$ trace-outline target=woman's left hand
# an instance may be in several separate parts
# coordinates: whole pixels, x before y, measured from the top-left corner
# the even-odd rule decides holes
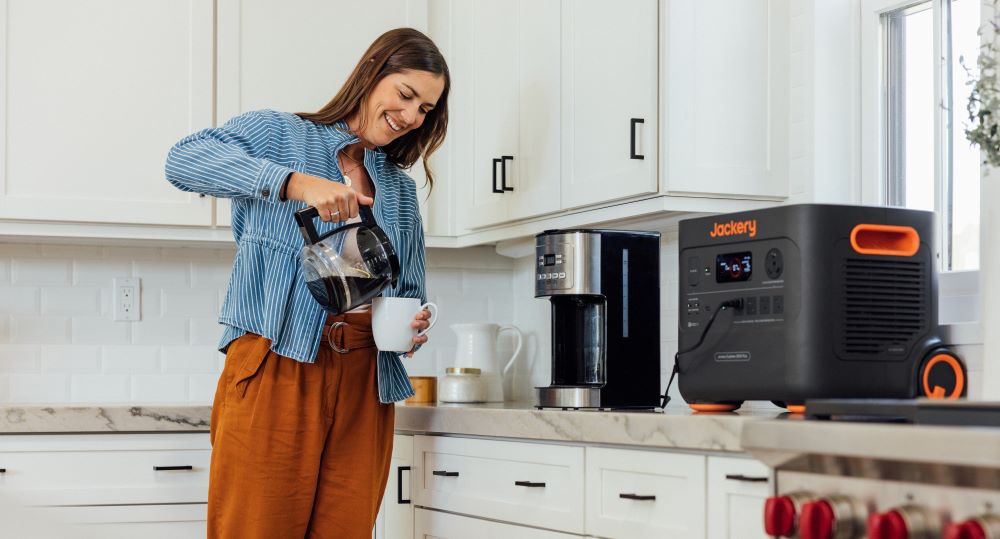
[[[431,318],[431,314],[429,310],[423,309],[416,314],[410,326],[418,332],[428,329],[430,326],[429,319]],[[414,336],[412,340],[414,344],[414,348],[419,345],[426,343],[429,338],[425,335],[421,336]],[[411,348],[411,351],[407,353],[407,357],[412,357],[414,352]]]

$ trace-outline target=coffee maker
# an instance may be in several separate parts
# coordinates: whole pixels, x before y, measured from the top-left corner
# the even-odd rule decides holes
[[[537,408],[584,409],[652,409],[660,404],[660,328],[659,255],[660,233],[654,232],[584,229],[548,230],[536,236],[536,269],[535,298],[549,296],[551,305],[552,337],[552,382],[550,386],[537,388]]]

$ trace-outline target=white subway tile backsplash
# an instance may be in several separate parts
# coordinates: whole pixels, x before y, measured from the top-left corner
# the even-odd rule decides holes
[[[70,389],[70,398],[71,402],[88,403],[108,403],[128,401],[131,393],[131,376],[123,374],[108,374],[80,374],[71,376]]]
[[[70,393],[69,388],[69,376],[60,374],[10,374],[10,393],[12,402],[21,403],[58,403],[69,402]]]
[[[73,344],[90,345],[115,345],[130,344],[132,337],[132,322],[114,321],[109,317],[75,317],[72,321],[72,340]]]
[[[10,284],[10,265],[11,263],[9,259],[4,257],[0,253],[0,287],[5,286]]]
[[[9,376],[0,374],[0,403],[7,403],[11,401],[10,392],[10,387]]]
[[[100,359],[101,351],[100,347],[95,345],[87,346],[72,345],[58,346],[44,345],[40,347],[40,365],[43,373],[74,373],[89,372],[96,373],[101,371],[101,363]]]
[[[138,403],[178,403],[188,401],[188,375],[159,374],[157,375],[132,375],[131,400]]]
[[[113,277],[131,277],[133,268],[131,260],[86,259],[73,261],[73,285],[89,285],[103,287],[110,289],[113,284]]]
[[[214,293],[207,293],[203,290],[189,289],[166,288],[161,291],[161,312],[164,317],[186,317],[210,315],[219,311],[219,306]]]
[[[84,245],[39,244],[38,251],[40,256],[48,258],[60,258],[69,260],[76,259],[84,259],[88,258],[95,259],[99,258],[103,256],[103,247],[99,246]]]
[[[7,315],[40,314],[41,310],[41,293],[39,288],[33,287],[0,287],[0,313]]]
[[[133,276],[142,279],[142,286],[146,289],[169,288],[182,288],[190,286],[191,263],[186,261],[174,259],[172,260],[161,260],[135,261],[133,269]]]
[[[218,323],[217,315],[209,318],[190,318],[190,337],[189,341],[191,345],[211,345],[214,350],[221,337],[224,330],[224,326]]]
[[[232,255],[228,260],[204,261],[192,263],[191,283],[193,287],[200,288],[224,288],[227,286],[230,272],[232,267]]]
[[[133,323],[133,344],[149,345],[153,344],[166,345],[182,345],[188,343],[189,321],[185,318],[163,318],[151,317]]]
[[[38,346],[26,346],[20,345],[2,344],[0,347],[0,372],[7,373],[38,373],[40,364],[39,357],[40,352]]]
[[[163,346],[162,351],[162,366],[163,372],[174,373],[211,373],[218,372],[218,351],[212,346]]]
[[[217,388],[219,373],[212,374],[192,374],[189,378],[189,402],[208,405],[213,403],[215,392]]]
[[[10,336],[10,316],[0,313],[0,343],[9,342]]]
[[[64,287],[42,287],[41,292],[41,311],[43,315],[58,314],[83,315],[101,315],[101,292],[99,288],[84,286]]]
[[[12,317],[10,331],[10,342],[17,344],[68,344],[70,340],[70,318],[63,316],[47,316],[19,315]]]
[[[149,346],[131,345],[129,346],[106,346],[102,347],[101,361],[104,372],[111,373],[152,373],[161,371],[160,362],[161,346]]]
[[[11,277],[12,284],[16,286],[37,285],[45,285],[50,286],[67,285],[71,284],[71,263],[67,260],[32,258],[14,258],[12,262]]]

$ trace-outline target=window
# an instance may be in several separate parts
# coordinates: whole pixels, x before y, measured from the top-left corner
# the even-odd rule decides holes
[[[880,202],[889,205],[938,211],[941,267],[942,271],[977,270],[979,265],[979,209],[980,157],[978,148],[971,146],[963,134],[968,123],[966,108],[969,90],[967,82],[974,71],[979,48],[980,0],[930,0],[900,5],[880,2],[888,8],[879,13],[882,93],[882,161]]]

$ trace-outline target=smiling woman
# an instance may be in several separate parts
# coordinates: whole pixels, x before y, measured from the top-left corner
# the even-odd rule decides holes
[[[394,286],[384,289],[383,296],[418,298],[425,303],[423,235],[414,181],[402,171],[423,159],[429,183],[433,179],[425,160],[443,143],[447,127],[448,67],[433,41],[414,29],[392,29],[373,42],[335,97],[318,112],[293,114],[265,110],[246,113],[217,128],[204,130],[184,138],[171,149],[166,164],[166,179],[182,190],[232,199],[233,229],[238,249],[219,321],[226,327],[219,346],[227,355],[213,404],[211,426],[212,451],[208,512],[208,537],[362,537],[370,535],[386,484],[393,439],[394,402],[414,394],[398,353],[376,351],[368,308],[329,316],[307,291],[296,255],[304,246],[293,214],[307,206],[315,207],[324,223],[317,227],[320,234],[359,214],[359,205],[371,205],[376,222],[385,231],[399,258],[400,274]],[[416,330],[428,329],[430,313],[421,310],[409,324]],[[427,336],[413,337],[413,350],[427,340]]]

